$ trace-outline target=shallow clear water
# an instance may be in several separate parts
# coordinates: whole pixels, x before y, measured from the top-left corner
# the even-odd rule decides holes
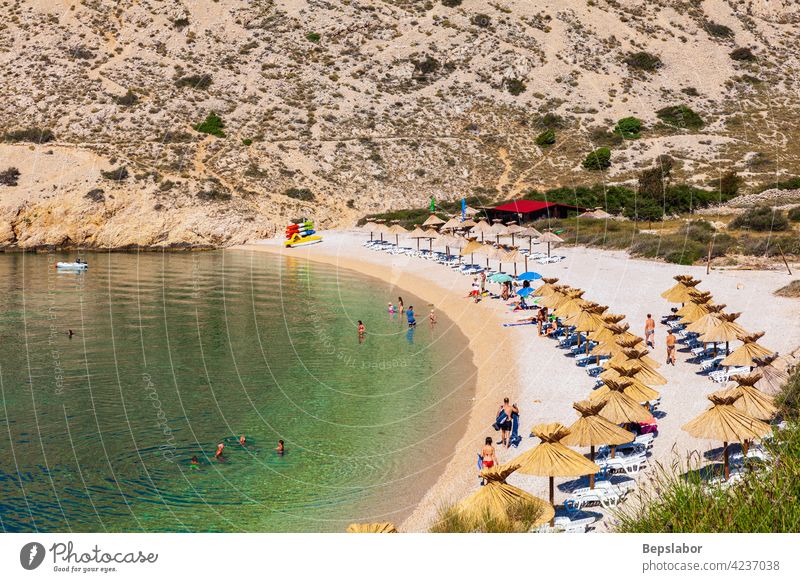
[[[402,520],[442,470],[462,433],[474,388],[474,371],[463,335],[443,317],[433,329],[423,316],[429,308],[417,298],[406,295],[404,303],[416,305],[420,324],[414,332],[386,313],[386,302],[397,299],[397,288],[352,272],[266,254],[230,251],[207,253],[87,254],[91,267],[87,274],[56,273],[53,262],[73,258],[63,254],[0,254],[0,526],[6,531],[342,531],[350,521]],[[361,344],[356,333],[356,319],[363,319],[369,332]],[[226,440],[225,462],[213,460],[215,446]],[[279,438],[286,440],[287,453],[281,457],[273,450]],[[250,444],[242,449],[234,438],[245,433]],[[189,466],[193,454],[200,458],[200,469]]]

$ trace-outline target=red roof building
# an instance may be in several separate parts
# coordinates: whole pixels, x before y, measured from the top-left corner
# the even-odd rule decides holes
[[[520,222],[530,222],[542,218],[565,218],[571,213],[577,213],[585,210],[584,208],[560,203],[552,202],[528,200],[515,200],[515,201],[492,208],[486,210],[490,219],[499,218],[505,222],[513,220]]]

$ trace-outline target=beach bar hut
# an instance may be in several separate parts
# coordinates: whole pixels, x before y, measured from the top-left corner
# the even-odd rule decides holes
[[[549,504],[554,505],[554,480],[555,476],[568,477],[591,475],[599,472],[600,467],[593,462],[564,445],[560,441],[569,434],[569,429],[559,423],[535,425],[531,432],[541,440],[540,444],[516,458],[513,462],[519,464],[519,473],[549,477]]]
[[[604,406],[601,402],[585,400],[573,403],[573,407],[578,413],[579,417],[568,429],[569,433],[560,440],[562,444],[570,446],[590,447],[590,460],[594,463],[595,455],[595,447],[603,445],[609,445],[613,446],[628,443],[634,440],[635,435],[614,424],[600,415],[599,411]],[[594,489],[594,474],[589,474],[590,488]]]
[[[730,475],[728,445],[732,442],[743,443],[750,440],[763,437],[771,433],[770,425],[754,418],[739,410],[734,404],[740,397],[738,394],[726,391],[711,393],[708,398],[713,405],[700,415],[682,427],[684,431],[697,438],[723,442],[724,478],[727,482]]]

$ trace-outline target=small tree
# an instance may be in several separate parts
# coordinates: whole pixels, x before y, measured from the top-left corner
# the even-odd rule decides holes
[[[676,127],[690,129],[700,129],[704,123],[701,117],[686,105],[681,104],[667,107],[661,109],[656,112],[657,116],[663,121],[668,124]]]
[[[515,96],[518,96],[526,90],[526,85],[522,80],[516,79],[508,79],[504,82],[509,93]]]
[[[663,64],[659,57],[650,53],[643,51],[630,53],[623,59],[628,66],[632,68],[649,72],[652,72],[662,67]]]
[[[639,138],[642,127],[642,121],[635,117],[627,117],[619,120],[616,125],[613,131],[618,134],[627,139],[635,139]]]
[[[752,61],[756,58],[752,50],[746,47],[741,47],[736,49],[730,53],[730,58],[736,61]]]
[[[595,171],[603,170],[609,168],[611,164],[611,150],[606,147],[601,147],[588,154],[582,163],[583,167],[588,170]]]
[[[790,228],[789,221],[781,210],[768,206],[759,206],[754,208],[749,209],[735,218],[729,225],[730,228],[739,229],[748,229],[761,232],[785,231]]]
[[[20,175],[20,171],[15,167],[11,167],[0,173],[0,185],[8,186],[12,187],[18,185],[18,179]]]
[[[741,182],[741,179],[734,169],[725,173],[720,179],[720,192],[723,199],[730,199],[737,196]]]
[[[552,130],[548,129],[537,136],[535,142],[538,145],[542,147],[548,147],[556,143],[556,133]]]

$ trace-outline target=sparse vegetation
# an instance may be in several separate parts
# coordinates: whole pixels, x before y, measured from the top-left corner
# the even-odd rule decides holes
[[[789,221],[782,211],[776,208],[768,206],[756,206],[758,207],[748,209],[738,216],[729,224],[729,228],[737,229],[750,230],[762,232],[785,231],[790,228]]]
[[[126,166],[120,166],[120,167],[106,171],[101,170],[100,173],[103,178],[108,180],[115,181],[124,181],[129,177],[129,173]]]
[[[796,298],[800,297],[800,280],[795,280],[784,286],[774,292],[775,295],[785,297]]]
[[[471,22],[472,24],[482,28],[488,28],[491,24],[491,18],[488,14],[478,13],[471,17]]]
[[[740,186],[742,180],[735,171],[727,171],[720,179],[720,192],[725,199],[730,199],[738,195]]]
[[[114,99],[115,103],[122,106],[129,107],[135,105],[139,99],[136,93],[129,89],[124,95],[120,96],[115,96]]]
[[[212,76],[209,74],[194,74],[190,75],[182,76],[175,80],[175,85],[180,88],[190,88],[198,90],[205,90],[209,88],[212,83]]]
[[[4,141],[11,142],[19,142],[46,143],[54,140],[55,136],[51,130],[37,127],[29,127],[26,128],[8,131],[4,135]]]
[[[511,95],[518,96],[526,90],[526,84],[522,80],[516,79],[506,79],[505,84],[506,88]]]
[[[800,222],[800,206],[792,208],[787,212],[787,218],[791,221],[796,222]]]
[[[628,53],[623,60],[631,68],[648,72],[652,72],[655,71],[664,65],[658,56],[644,51],[640,51],[638,52]]]
[[[313,32],[308,32],[306,35],[306,39],[309,41],[313,43],[317,43],[321,40],[321,36],[319,33],[315,32],[311,31]]]
[[[719,24],[709,20],[705,20],[702,25],[705,30],[707,31],[710,36],[721,38],[729,38],[734,36],[733,30],[724,25]]]
[[[558,129],[564,127],[565,123],[564,119],[556,113],[548,112],[534,117],[532,121],[533,126],[542,129]]]
[[[535,142],[538,146],[543,147],[548,147],[556,143],[556,135],[554,131],[549,129],[541,133],[537,136]]]
[[[290,188],[285,190],[283,194],[288,197],[299,200],[304,201],[310,202],[315,200],[315,196],[312,191],[307,188]]]
[[[613,132],[618,134],[627,139],[635,139],[639,138],[642,127],[642,121],[635,117],[626,117],[619,120],[614,128]]]
[[[232,198],[231,193],[215,178],[207,181],[202,189],[197,192],[196,196],[200,199],[205,201],[216,202],[228,201]]]
[[[582,163],[583,167],[588,170],[597,171],[606,169],[611,166],[611,150],[606,147],[601,147],[588,154]]]
[[[91,190],[84,195],[84,199],[85,198],[97,203],[103,202],[105,200],[104,191],[101,189],[97,188]]]
[[[447,7],[457,7],[461,5],[462,4],[462,0],[442,0],[442,4]]]
[[[734,50],[730,53],[730,58],[736,61],[753,61],[756,59],[755,55],[752,50],[746,47],[741,47]]]
[[[522,533],[529,532],[538,521],[541,516],[541,508],[539,504],[522,500],[510,505],[506,511],[506,518],[502,519],[487,513],[480,517],[473,516],[465,514],[455,505],[443,508],[439,513],[438,518],[430,529],[430,533]]]
[[[686,105],[676,105],[663,108],[656,112],[658,118],[668,124],[679,128],[695,130],[702,128],[704,123],[701,117]]]
[[[0,173],[0,186],[6,186],[13,187],[18,185],[18,180],[21,174],[19,170],[15,167],[10,167]]]
[[[224,138],[226,134],[222,131],[224,127],[224,121],[213,111],[209,113],[204,121],[194,127],[195,130],[201,133],[212,135],[219,138]]]

